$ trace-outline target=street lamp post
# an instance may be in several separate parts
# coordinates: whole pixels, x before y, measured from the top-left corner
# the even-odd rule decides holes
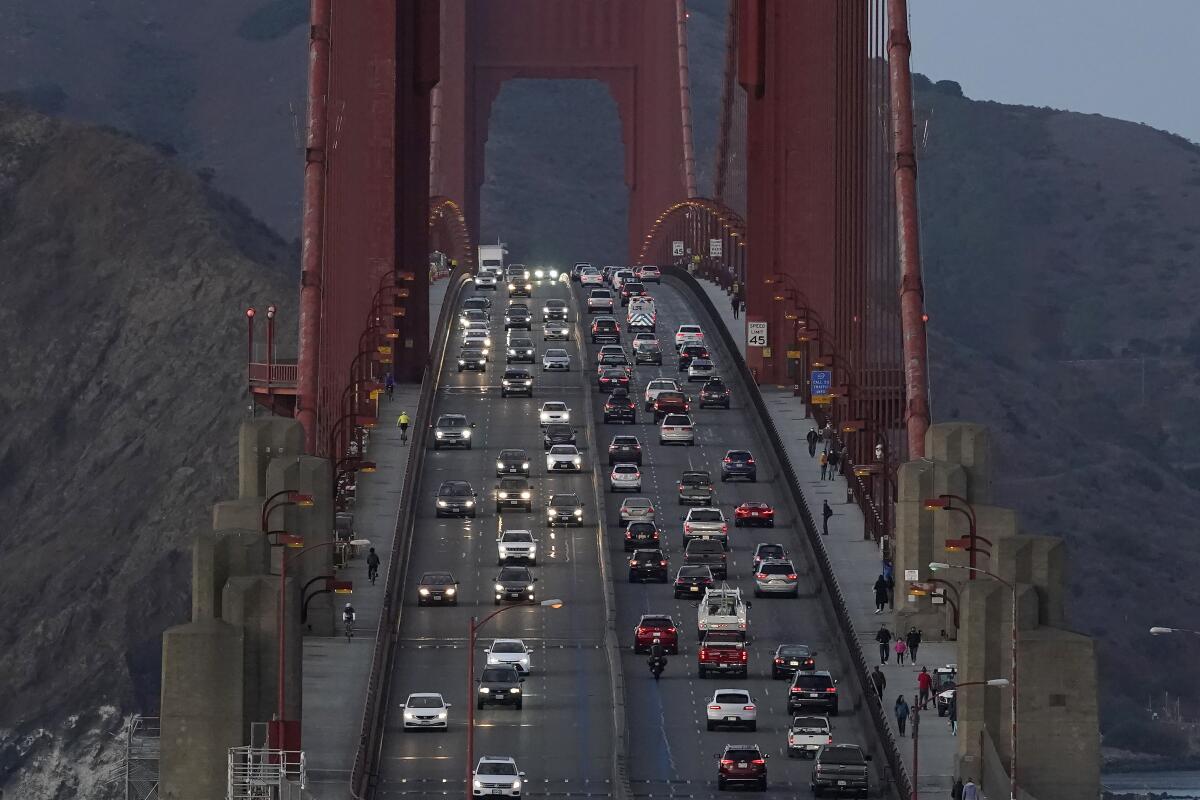
[[[975,580],[977,567],[976,559],[977,545],[977,520],[974,508],[966,499],[954,494],[941,494],[935,498],[925,499],[922,506],[927,510],[937,510],[954,511],[964,515],[968,519],[970,544],[968,548],[969,556],[969,567],[972,571],[969,576],[969,580]],[[961,503],[962,507],[953,505],[954,500]]]
[[[468,691],[466,699],[467,711],[467,738],[466,783],[465,791],[468,800],[473,797],[472,779],[474,767],[474,719],[475,701],[474,656],[477,633],[481,628],[498,615],[516,608],[545,607],[557,609],[564,605],[563,600],[556,598],[542,601],[540,603],[505,606],[493,612],[481,620],[474,616],[469,619],[468,654]]]
[[[1016,800],[1017,774],[1017,766],[1018,660],[1018,637],[1017,594],[1016,585],[990,571],[975,567],[948,564],[939,562],[930,562],[929,570],[952,569],[967,570],[973,573],[977,572],[992,578],[1007,587],[1011,594],[1011,635],[1010,658],[1011,662],[1010,675],[1011,686],[1010,709],[1011,722],[1010,731],[1010,800]]]
[[[1150,628],[1149,631],[1151,635],[1166,635],[1176,633],[1182,633],[1200,636],[1200,631],[1179,628],[1154,626]]]
[[[262,504],[260,516],[260,529],[264,534],[268,532],[268,525],[270,514],[273,510],[285,506],[293,505],[306,508],[314,506],[313,496],[293,489],[284,489],[268,497]],[[275,499],[286,496],[286,500],[272,505]]]

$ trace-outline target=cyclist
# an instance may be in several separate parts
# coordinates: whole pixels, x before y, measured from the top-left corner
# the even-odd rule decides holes
[[[374,586],[377,577],[380,563],[380,559],[374,548],[371,547],[366,560],[368,568],[368,576]]]
[[[392,374],[388,373],[385,379],[385,389],[386,395],[389,400],[393,399],[394,385],[394,378]]]
[[[356,613],[352,605],[348,602],[343,609],[342,616],[347,638],[348,640],[353,634],[354,624],[356,617]]]
[[[402,442],[407,442],[407,432],[410,421],[406,411],[402,411],[397,420],[397,427],[399,427],[401,431],[401,436]]]

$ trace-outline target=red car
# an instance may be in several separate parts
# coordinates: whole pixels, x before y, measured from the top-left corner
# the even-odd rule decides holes
[[[690,408],[690,402],[687,396],[681,392],[671,391],[661,391],[653,402],[654,419],[656,423],[668,414],[680,414],[687,413]]]
[[[759,501],[747,501],[735,508],[735,527],[756,527],[761,526],[774,527],[775,521],[775,510],[767,503]]]
[[[718,789],[724,790],[731,784],[737,783],[754,785],[759,791],[765,791],[767,787],[767,771],[765,760],[769,757],[759,749],[757,745],[727,745],[719,756]]]
[[[678,632],[672,618],[668,615],[648,614],[642,616],[637,626],[634,630],[634,653],[641,653],[648,652],[651,646],[656,643],[660,644],[667,654],[678,655]]]

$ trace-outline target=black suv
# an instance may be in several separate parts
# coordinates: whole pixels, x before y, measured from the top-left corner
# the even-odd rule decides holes
[[[434,425],[434,447],[436,451],[444,447],[461,446],[468,450],[472,449],[471,439],[474,423],[469,423],[466,417],[460,414],[444,414],[439,416]]]
[[[528,512],[532,512],[532,492],[528,479],[521,477],[504,477],[495,488],[495,498],[496,510],[498,514],[507,509],[522,509]]]
[[[564,493],[551,495],[547,508],[547,522],[550,527],[557,525],[570,525],[581,526],[583,517],[583,504],[576,493]]]
[[[530,463],[528,455],[524,449],[504,449],[498,454],[496,469],[497,476],[512,475],[519,475],[530,476]]]
[[[709,359],[709,352],[706,346],[699,344],[684,344],[679,351],[679,362],[678,371],[685,372],[694,358]]]
[[[666,583],[668,579],[668,561],[660,549],[639,549],[634,551],[628,562],[629,572],[629,582],[643,582],[650,580]]]
[[[477,507],[476,501],[477,497],[470,483],[466,481],[452,480],[441,483],[435,496],[436,516],[440,518],[445,516],[476,517]]]
[[[477,690],[476,699],[477,710],[483,710],[486,705],[512,705],[519,711],[522,707],[523,693],[521,685],[524,681],[516,667],[511,665],[487,666],[482,673]]]
[[[618,343],[621,337],[619,328],[617,322],[613,317],[606,316],[597,318],[593,321],[590,332],[591,340],[592,344],[601,343]]]
[[[544,450],[548,451],[553,445],[564,445],[568,444],[573,445],[577,445],[577,438],[575,430],[571,425],[564,423],[551,423],[546,426],[543,432],[543,440]]]
[[[723,380],[718,377],[710,377],[699,393],[699,408],[716,407],[730,409],[731,392]]]
[[[603,423],[621,422],[636,424],[636,402],[629,396],[628,391],[617,391],[611,393],[603,406]]]
[[[757,467],[755,460],[750,452],[745,450],[729,450],[723,459],[721,470],[721,478],[723,482],[735,478],[743,478],[756,483]]]
[[[634,521],[627,524],[624,536],[624,550],[628,552],[641,548],[656,547],[660,546],[660,532],[655,523],[650,521]]]
[[[725,580],[728,576],[727,567],[727,554],[721,542],[714,539],[693,539],[686,544],[684,556],[684,563],[688,565],[707,566],[715,579]]]
[[[610,367],[602,369],[597,378],[597,391],[602,392],[607,391],[611,393],[621,390],[628,391],[629,383],[629,373],[622,367]]]
[[[647,293],[643,284],[639,282],[626,281],[621,284],[620,293],[621,306],[624,307],[628,305],[631,297],[637,297],[646,295]]]
[[[642,464],[642,447],[637,437],[630,435],[618,435],[613,437],[608,449],[608,463],[611,467],[617,463],[631,463]]]
[[[506,310],[504,318],[504,328],[506,331],[512,329],[520,329],[531,330],[531,315],[527,306],[521,305],[510,305]]]
[[[495,579],[495,605],[499,605],[504,600],[523,602],[531,602],[535,600],[534,584],[536,580],[528,568],[523,566],[505,566],[500,570]]]
[[[465,370],[480,371],[486,371],[487,360],[482,351],[478,349],[465,348],[460,351],[457,363],[457,371],[460,373]]]
[[[501,389],[502,398],[517,394],[533,397],[533,375],[526,369],[507,369],[503,375]]]
[[[793,714],[806,709],[821,709],[832,716],[838,715],[838,696],[836,683],[828,671],[798,671],[794,676],[789,692],[787,704],[788,713]]]
[[[822,797],[826,791],[839,795],[852,791],[862,798],[869,797],[869,770],[867,764],[871,759],[859,746],[850,744],[825,744],[816,754],[810,780],[810,789],[815,797]]]
[[[515,363],[525,363],[534,364],[536,357],[536,350],[532,339],[524,337],[515,337],[510,339],[506,351],[506,363],[510,364]]]

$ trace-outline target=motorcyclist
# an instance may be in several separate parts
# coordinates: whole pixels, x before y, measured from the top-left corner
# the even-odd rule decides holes
[[[648,665],[652,672],[658,671],[660,672],[665,668],[667,661],[665,650],[660,643],[656,642],[650,647],[650,654],[648,660]]]

